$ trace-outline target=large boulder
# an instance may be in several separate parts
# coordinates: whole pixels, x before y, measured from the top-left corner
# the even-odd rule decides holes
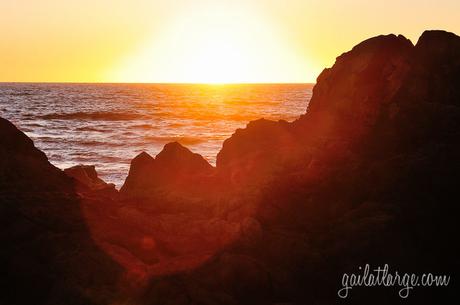
[[[186,188],[196,189],[202,183],[214,172],[214,168],[200,155],[192,152],[177,142],[173,142],[165,145],[162,151],[154,158],[145,152],[141,153],[132,160],[128,176],[120,191],[125,198],[136,198],[149,197],[163,191],[174,191],[180,193]]]
[[[389,104],[402,85],[410,68],[410,61],[414,47],[410,41],[401,35],[388,35],[371,38],[357,45],[350,51],[343,54],[337,58],[333,67],[325,70],[319,75],[306,115],[300,118],[296,124],[301,125],[300,129],[307,129],[314,137],[358,139],[368,134],[379,118],[385,105]]]
[[[192,152],[178,142],[172,142],[165,145],[163,149],[156,157],[157,164],[161,171],[163,171],[173,177],[177,175],[188,175],[207,174],[211,173],[213,168],[201,155]]]
[[[130,166],[129,173],[123,185],[120,190],[122,194],[130,196],[136,196],[136,194],[140,195],[142,193],[147,189],[150,188],[154,180],[156,173],[155,159],[146,152],[142,152],[133,159]]]

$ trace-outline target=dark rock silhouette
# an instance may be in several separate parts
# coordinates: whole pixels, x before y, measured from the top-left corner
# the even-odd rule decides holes
[[[116,279],[120,270],[112,260],[95,246],[87,229],[85,221],[80,212],[79,198],[74,191],[73,181],[61,171],[50,164],[44,154],[33,146],[33,142],[13,125],[0,117],[0,220],[2,227],[0,238],[1,247],[0,256],[0,304],[108,304],[115,295]]]
[[[21,188],[25,191],[60,191],[64,190],[69,191],[71,188],[70,180],[58,169],[50,164],[45,154],[34,147],[33,141],[16,128],[13,124],[0,117],[0,188],[4,190],[15,190]],[[47,180],[42,178],[47,176]]]
[[[213,167],[200,155],[192,152],[177,142],[173,142],[165,145],[162,151],[154,158],[149,155],[145,152],[143,152],[134,158],[131,163],[130,171],[125,183],[121,189],[121,193],[124,197],[131,198],[147,197],[159,191],[172,188],[176,191],[181,189],[190,187],[193,182],[193,188],[213,172]]]
[[[95,168],[95,166],[85,165],[78,165],[70,168],[65,169],[64,173],[71,178],[75,179],[76,189],[78,192],[85,193],[91,193],[97,196],[104,196],[114,198],[118,197],[118,192],[115,188],[114,184],[109,184],[99,178]]]
[[[132,160],[128,176],[125,182],[120,191],[123,193],[128,193],[140,195],[145,191],[143,190],[150,188],[154,180],[155,170],[155,159],[145,152],[144,151]]]
[[[178,172],[185,175],[203,174],[207,174],[212,170],[212,166],[200,155],[192,152],[177,142],[173,142],[165,145],[162,151],[156,156],[156,160],[159,165],[168,169],[173,172]]]
[[[413,48],[412,43],[402,36],[389,35],[371,38],[357,45],[349,52],[345,53],[338,57],[333,67],[322,72],[318,78],[306,115],[296,122],[302,130],[311,126],[302,126],[302,124],[309,125],[315,125],[316,129],[309,131],[316,137],[340,137],[349,140],[357,140],[369,133],[381,114],[384,107],[389,104],[404,82],[410,68],[409,61]]]
[[[301,146],[301,142],[292,131],[289,123],[284,121],[275,122],[262,119],[256,121],[250,122],[245,129],[239,129],[228,139],[224,142],[223,147],[217,156],[217,169],[220,174],[225,176],[229,179],[231,186],[242,186],[262,184],[273,177],[274,174],[289,167],[298,166],[309,161],[309,152]]]

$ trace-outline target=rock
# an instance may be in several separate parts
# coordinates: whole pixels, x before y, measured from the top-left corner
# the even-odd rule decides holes
[[[265,267],[260,262],[249,256],[225,253],[219,257],[216,268],[216,280],[220,282],[224,289],[231,292],[236,298],[244,302],[252,300],[255,300],[255,303],[259,303],[261,299],[270,299],[271,287],[270,277]]]
[[[308,153],[300,146],[300,142],[296,136],[292,131],[291,125],[285,121],[278,122],[261,119],[249,123],[245,129],[238,129],[229,139],[225,140],[222,148],[217,157],[217,167],[219,174],[229,177],[230,183],[235,186],[265,183],[278,171],[285,167],[292,166],[302,166],[298,163],[308,162]]]
[[[64,172],[66,175],[76,180],[78,189],[83,192],[87,192],[98,193],[98,195],[104,195],[111,197],[115,197],[118,193],[115,188],[115,184],[109,184],[99,178],[94,166],[82,165],[78,165],[70,168],[65,169]]]
[[[460,81],[460,56],[458,52],[460,48],[460,42],[458,38],[455,34],[443,31],[425,31],[419,39],[415,47],[411,60],[411,69],[404,86],[404,91],[410,98],[404,102],[414,101],[449,104],[459,106],[460,89],[457,85]],[[446,78],[452,81],[445,82]]]
[[[79,199],[74,190],[73,180],[68,177],[61,171],[49,163],[44,153],[35,148],[32,141],[12,124],[0,117],[0,221],[2,225],[0,240],[2,247],[0,254],[0,304],[64,304],[71,300],[72,304],[106,304],[111,302],[116,295],[113,291],[119,271],[118,266],[94,244],[80,209]]]
[[[132,160],[130,166],[129,173],[123,185],[120,190],[121,193],[126,196],[132,196],[141,195],[145,190],[149,189],[154,181],[156,173],[155,159],[145,152],[142,152]]]
[[[371,38],[357,45],[350,51],[338,57],[333,67],[325,70],[321,73],[313,90],[312,98],[309,104],[307,114],[299,119],[297,123],[303,129],[314,129],[314,137],[343,138],[356,139],[366,135],[377,122],[384,106],[389,104],[402,85],[406,77],[410,66],[409,61],[414,48],[411,42],[403,36],[388,35]]]
[[[200,184],[200,181],[213,174],[214,169],[201,155],[193,153],[189,150],[177,142],[166,144],[161,152],[154,158],[144,152],[138,155],[131,163],[129,174],[125,182],[120,191],[123,196],[128,197],[148,197],[159,191],[168,189],[181,192],[181,188],[191,187],[194,181],[193,189]]]
[[[302,170],[317,170],[319,175],[333,163],[338,164],[351,161],[357,149],[375,152],[401,149],[411,143],[422,143],[429,136],[444,134],[453,130],[458,120],[457,110],[451,108],[460,100],[459,81],[458,35],[441,31],[426,31],[415,46],[403,36],[390,35],[374,37],[359,44],[351,50],[338,57],[333,67],[324,70],[318,78],[307,113],[292,123],[261,120],[252,122],[244,129],[238,130],[231,138],[226,140],[217,157],[217,165],[218,173],[227,175],[233,184],[245,185],[250,181],[256,181],[263,184],[287,168]]]
[[[210,174],[214,168],[200,155],[192,152],[177,142],[173,142],[165,145],[163,149],[156,157],[157,164],[160,170],[166,172],[170,172],[174,176],[177,174],[189,175],[204,174]]]
[[[71,180],[64,175],[59,169],[50,164],[45,154],[36,148],[33,143],[28,137],[7,120],[0,118],[0,188],[4,190],[15,189],[20,189],[25,192],[34,191],[71,191],[73,187]]]
[[[218,157],[215,177],[227,176],[236,187],[226,203],[217,203],[234,222],[241,218],[239,239],[227,246],[215,260],[192,272],[174,278],[175,288],[173,295],[184,290],[201,293],[188,295],[191,303],[199,303],[200,296],[207,296],[206,302],[213,304],[211,296],[225,294],[229,304],[332,304],[337,302],[337,284],[344,274],[359,274],[358,267],[368,263],[375,267],[386,263],[399,272],[425,272],[419,270],[434,270],[438,274],[455,274],[459,271],[457,252],[452,250],[452,234],[458,231],[459,206],[456,202],[460,165],[458,161],[460,120],[459,93],[460,37],[441,31],[424,32],[415,46],[403,36],[387,35],[369,39],[339,57],[334,65],[319,76],[307,113],[293,123],[260,120],[252,122],[226,140]],[[399,302],[398,295],[382,288],[374,290],[352,290],[357,304],[391,304]],[[431,304],[454,297],[457,290],[452,286],[440,291],[418,290],[406,300],[412,304]],[[246,206],[258,206],[252,215],[241,214],[229,203],[236,198]],[[159,280],[148,289],[148,295],[155,295]]]
[[[347,142],[355,142],[367,135],[376,123],[385,106],[390,102],[401,86],[408,72],[410,53],[414,48],[411,42],[402,36],[389,35],[375,37],[362,42],[350,51],[338,57],[334,66],[324,70],[318,78],[306,115],[292,123],[261,120],[251,122],[245,129],[237,131],[231,138],[226,140],[217,157],[217,166],[219,170],[227,171],[233,181],[250,180],[253,176],[258,181],[264,181],[282,168],[291,167],[307,167],[315,151],[323,150],[322,146],[340,146],[344,148],[342,153],[347,153]],[[332,157],[335,150],[331,149],[328,155]]]
[[[98,176],[94,166],[81,165],[77,165],[66,169],[64,171],[65,174],[75,179],[86,186],[93,188],[97,188],[102,185],[107,185],[102,179],[98,178]]]

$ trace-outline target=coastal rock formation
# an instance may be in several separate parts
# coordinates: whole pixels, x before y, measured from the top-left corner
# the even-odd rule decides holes
[[[74,183],[64,173],[49,163],[44,153],[38,150],[30,139],[9,122],[0,117],[0,220],[2,227],[0,238],[1,247],[0,256],[0,304],[87,304],[108,304],[115,295],[114,289],[119,268],[110,258],[95,246],[87,229],[85,220],[80,212],[79,198],[74,191]]]
[[[131,162],[129,173],[120,191],[124,194],[130,194],[134,196],[137,193],[139,197],[144,191],[144,190],[150,188],[154,180],[155,170],[155,159],[145,152],[142,152],[134,158]]]
[[[392,99],[403,84],[409,69],[409,60],[414,47],[410,41],[402,36],[389,35],[371,38],[357,45],[350,51],[339,56],[332,68],[324,70],[318,77],[317,84],[314,88],[312,98],[309,104],[307,114],[302,117],[297,124],[309,124],[312,116],[315,124],[321,123],[313,132],[317,136],[339,136],[349,138],[358,138],[368,133],[379,118],[383,109]],[[322,120],[326,121],[321,124]]]
[[[212,255],[238,238],[241,227],[237,221],[228,221],[219,217],[218,206],[213,196],[215,184],[214,168],[201,156],[192,152],[176,142],[165,145],[155,159],[145,152],[141,153],[132,160],[129,174],[120,192],[120,200],[114,200],[101,202],[83,201],[82,206],[91,231],[98,245],[125,268],[129,285],[136,282],[134,290],[138,290],[148,283],[149,278],[164,276],[192,270],[210,259]]]
[[[153,280],[144,301],[148,304],[162,303],[174,297],[178,304],[265,304],[270,303],[303,304],[331,304],[337,301],[343,273],[360,274],[359,267],[369,263],[374,269],[388,262],[393,271],[418,273],[429,272],[452,275],[459,271],[456,255],[451,246],[451,238],[445,233],[458,231],[456,218],[460,210],[452,200],[456,195],[456,183],[460,169],[456,158],[460,152],[459,138],[460,122],[459,94],[460,38],[453,34],[441,31],[428,31],[423,34],[415,46],[402,36],[388,35],[369,39],[338,58],[334,66],[319,76],[307,113],[293,123],[262,120],[252,122],[226,140],[217,160],[216,177],[227,177],[229,186],[237,185],[231,198],[238,198],[248,206],[257,206],[251,217],[254,221],[252,238],[247,239],[240,231],[240,238],[217,254],[213,259],[191,274]],[[353,302],[360,304],[386,304],[398,302],[398,290],[395,286],[394,291],[381,288],[371,289],[353,288]],[[414,304],[431,304],[454,297],[455,288],[451,287],[414,288],[407,302]],[[225,201],[219,205],[228,211],[234,206]],[[242,223],[245,214],[239,214],[235,219]]]
[[[235,176],[249,180],[264,172],[258,179],[267,179],[287,169],[304,168],[320,176],[332,166],[323,166],[324,162],[340,164],[348,161],[358,149],[381,150],[386,152],[406,146],[417,141],[423,141],[426,134],[434,135],[436,130],[452,130],[456,119],[456,112],[449,113],[450,107],[458,104],[459,96],[458,81],[458,35],[441,31],[426,31],[415,46],[403,36],[388,35],[375,37],[362,42],[350,51],[339,56],[334,66],[324,70],[318,78],[307,113],[292,123],[262,120],[252,122],[244,129],[239,130],[230,138],[226,140],[217,158],[217,171],[228,173],[232,181],[238,181]]]
[[[95,166],[83,165],[78,165],[70,168],[65,169],[64,173],[71,178],[75,179],[76,185],[77,190],[84,193],[95,193],[100,196],[117,197],[118,193],[115,188],[115,184],[109,184],[99,178],[95,168]]]
[[[71,191],[71,185],[70,180],[58,169],[50,164],[45,154],[37,149],[35,147],[31,139],[28,137],[7,120],[0,118],[0,188],[3,190],[16,190],[21,189],[26,192],[41,191]]]
[[[263,119],[250,122],[245,129],[239,129],[228,139],[224,142],[223,147],[217,156],[217,169],[219,174],[227,177],[230,185],[238,187],[242,186],[263,184],[273,177],[276,173],[290,167],[301,166],[309,162],[309,152],[300,145],[301,143],[292,131],[289,123],[285,121],[276,122]]]
[[[227,171],[233,181],[243,179],[266,179],[287,168],[316,167],[318,159],[336,158],[339,163],[349,154],[350,145],[359,141],[371,131],[404,82],[409,70],[409,59],[414,48],[411,42],[402,36],[389,35],[371,38],[354,47],[351,51],[339,56],[334,66],[324,70],[318,78],[307,113],[293,123],[262,120],[252,122],[243,130],[238,130],[231,138],[227,139],[217,157],[217,166],[219,171]],[[313,156],[316,157],[312,165]]]
[[[457,36],[452,33],[441,31],[425,31],[419,40],[410,59],[411,65],[411,70],[404,84],[404,90],[406,102],[415,101],[449,104],[458,106],[459,103],[460,89],[457,85],[459,81],[460,75],[459,71],[460,67],[458,50],[460,49],[460,42]],[[444,81],[447,79],[451,80],[448,82]]]
[[[212,174],[214,169],[201,155],[192,152],[177,142],[173,142],[165,145],[162,151],[154,158],[145,152],[141,153],[132,160],[129,174],[125,182],[120,191],[123,196],[129,198],[137,198],[148,197],[158,192],[164,191],[166,189],[173,189],[177,191],[183,188],[190,189],[195,189],[202,181],[206,180],[206,177]]]

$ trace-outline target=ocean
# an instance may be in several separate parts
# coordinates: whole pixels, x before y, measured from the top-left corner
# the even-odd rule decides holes
[[[127,176],[131,159],[144,150],[153,156],[160,152],[165,143],[177,141],[207,159],[211,164],[215,165],[216,156],[224,141],[238,128],[244,128],[249,121],[261,118],[276,120],[282,119],[292,121],[305,112],[311,96],[313,84],[256,84],[222,85],[156,84],[80,84],[0,83],[0,116],[11,121],[31,138],[37,147],[46,153],[51,163],[62,169],[80,164],[95,165],[99,175],[103,179],[120,187]]]

